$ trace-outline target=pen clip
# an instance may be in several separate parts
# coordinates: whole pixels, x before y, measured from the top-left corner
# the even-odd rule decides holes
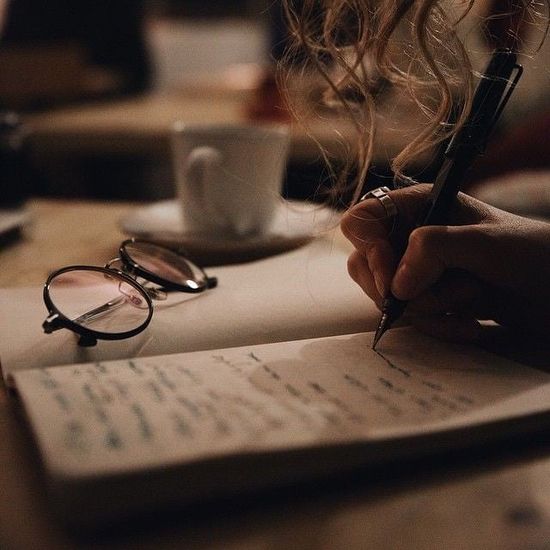
[[[466,148],[472,148],[476,150],[476,154],[482,154],[486,147],[490,135],[518,82],[523,72],[523,67],[516,62],[516,54],[510,50],[496,50],[493,54],[489,63],[476,89],[468,118],[459,131],[451,139],[445,152],[445,156],[452,158],[457,155],[459,150]],[[513,72],[517,73],[512,80]]]
[[[489,137],[493,130],[509,100],[519,81],[523,73],[523,66],[516,63],[513,68],[515,71],[515,75],[513,79],[508,85],[506,93],[501,100],[490,123],[487,128],[484,141],[481,145],[483,152],[487,145]]]

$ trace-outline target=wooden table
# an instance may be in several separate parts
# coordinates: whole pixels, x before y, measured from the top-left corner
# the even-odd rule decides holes
[[[65,265],[82,264],[104,264],[116,254],[119,245],[125,237],[117,225],[119,219],[133,208],[132,204],[97,202],[81,202],[66,200],[33,200],[28,205],[30,222],[24,230],[23,237],[19,242],[0,250],[0,260],[3,267],[0,271],[0,287],[27,286],[41,286],[50,272]]]
[[[29,129],[31,146],[37,155],[108,154],[124,153],[169,154],[171,129],[174,122],[179,121],[189,124],[229,124],[250,123],[246,114],[246,107],[249,95],[207,91],[200,93],[196,89],[191,91],[151,93],[135,98],[54,110],[26,117],[25,121]],[[338,121],[332,116],[327,114],[307,120],[307,127],[296,123],[291,124],[291,161],[310,161],[320,159],[319,144],[337,159],[347,159],[356,139],[355,131],[351,123]],[[403,99],[389,95],[380,113],[388,120],[381,127],[377,141],[382,145],[377,151],[377,159],[386,162],[411,141],[418,129],[418,115],[411,104],[405,104]]]
[[[172,128],[176,120],[190,125],[197,124],[273,124],[273,122],[251,122],[247,114],[251,94],[199,88],[167,92],[151,92],[138,97],[62,108],[26,116],[24,121],[30,133],[28,140],[34,166],[44,183],[34,192],[73,197],[128,197],[136,200],[169,198],[175,193],[171,145]],[[286,193],[293,198],[311,197],[318,192],[320,183],[326,185],[325,153],[338,173],[342,165],[356,158],[357,133],[352,123],[324,112],[317,116],[304,117],[303,121],[289,123],[291,137],[286,185]],[[398,93],[388,93],[381,104],[379,116],[384,119],[378,130],[373,158],[377,175],[387,174],[391,161],[419,132],[419,112]],[[429,164],[430,152],[418,157],[412,170],[418,175]]]
[[[396,465],[361,472],[321,484],[195,507],[167,520],[127,526],[121,532],[104,534],[100,539],[83,541],[70,536],[49,516],[38,465],[32,443],[15,411],[15,402],[0,388],[0,548],[10,550],[84,548],[117,548],[332,549],[481,549],[550,549],[550,447],[524,445],[453,455],[413,464]],[[0,286],[40,285],[50,270],[71,263],[102,263],[111,258],[123,236],[117,228],[117,220],[133,205],[41,200],[29,204],[34,221],[21,241],[0,251]]]

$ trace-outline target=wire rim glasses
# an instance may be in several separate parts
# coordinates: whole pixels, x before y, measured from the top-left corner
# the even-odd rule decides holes
[[[120,245],[118,257],[107,263],[105,267],[82,265],[66,266],[49,275],[44,287],[43,298],[49,315],[43,324],[44,332],[51,333],[64,327],[80,335],[79,345],[88,346],[96,345],[98,339],[115,340],[132,337],[145,330],[151,321],[153,312],[153,300],[166,299],[166,292],[173,291],[200,293],[217,285],[217,278],[208,276],[204,270],[183,255],[167,247],[142,239],[128,239]],[[112,266],[120,263],[120,268]]]

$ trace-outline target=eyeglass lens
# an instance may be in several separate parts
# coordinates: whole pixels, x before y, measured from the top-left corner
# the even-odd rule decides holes
[[[204,272],[197,266],[179,254],[167,248],[143,241],[138,241],[134,242],[129,242],[124,245],[124,250],[132,262],[152,274],[170,283],[194,289],[203,288],[206,284],[206,277]]]
[[[80,269],[73,269],[57,274],[49,283],[49,295],[52,302],[61,314],[73,322],[83,327],[104,333],[117,334],[133,330],[140,326],[147,320],[149,313],[149,305],[142,291],[116,275],[102,270],[95,271]]]

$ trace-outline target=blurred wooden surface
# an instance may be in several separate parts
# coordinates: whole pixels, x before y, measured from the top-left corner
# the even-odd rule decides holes
[[[227,124],[250,123],[247,117],[248,94],[225,93],[206,90],[202,93],[196,89],[166,93],[153,93],[129,99],[65,108],[28,116],[26,122],[31,133],[29,142],[38,156],[49,155],[135,153],[169,154],[171,129],[175,120],[190,124]],[[320,158],[319,144],[336,158],[347,158],[356,138],[352,124],[337,120],[332,116],[325,115],[307,121],[308,130],[296,123],[291,124],[291,160],[311,161]],[[392,100],[388,98],[384,116],[390,120],[380,127],[378,158],[386,162],[405,146],[418,130],[418,114],[414,114],[412,106],[397,108]]]
[[[117,225],[119,219],[134,206],[126,203],[82,202],[63,200],[35,200],[27,204],[31,222],[24,228],[22,238],[15,243],[0,249],[0,262],[2,266],[0,273],[0,287],[27,286],[38,286],[43,284],[49,273],[64,265],[83,264],[104,264],[117,254],[118,247],[124,237]]]
[[[16,413],[16,402],[1,388],[0,396],[0,548],[8,550],[86,548],[125,548],[268,549],[406,549],[423,550],[504,549],[550,549],[550,450],[547,445],[533,447],[504,445],[497,449],[466,453],[359,473],[352,477],[275,493],[193,507],[161,522],[152,519],[94,539],[73,538],[50,517],[37,459],[21,418]],[[118,219],[134,206],[129,204],[34,200],[28,205],[34,221],[20,241],[0,250],[0,286],[41,285],[50,270],[72,263],[100,264],[111,258],[123,236],[117,228]]]

